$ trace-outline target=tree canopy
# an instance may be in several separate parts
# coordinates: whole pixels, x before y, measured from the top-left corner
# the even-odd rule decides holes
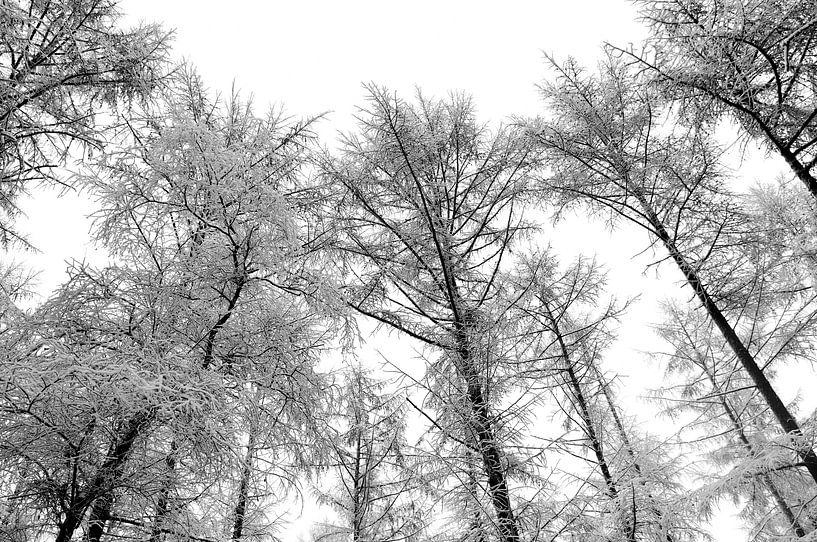
[[[31,247],[16,222],[20,196],[54,184],[75,189],[94,204],[91,242],[105,255],[102,262],[70,261],[63,282],[40,303],[21,302],[34,289],[27,266],[4,259],[0,265],[0,534],[7,541],[255,542],[293,539],[292,524],[308,523],[305,542],[694,542],[712,540],[711,525],[725,504],[735,507],[746,540],[776,542],[817,538],[817,427],[809,396],[791,393],[792,382],[809,389],[817,344],[817,219],[815,65],[817,6],[801,0],[637,0],[649,37],[636,47],[605,46],[595,67],[551,54],[539,72],[540,114],[486,123],[469,92],[408,95],[370,83],[352,128],[329,140],[332,115],[290,116],[280,107],[260,110],[244,92],[214,93],[191,64],[174,60],[170,32],[155,23],[124,29],[116,0],[12,0],[0,2],[0,249]],[[606,241],[629,253],[671,288],[643,323],[644,302],[622,286],[621,271],[593,253]],[[756,151],[782,157],[778,178],[751,183],[741,159]],[[642,390],[636,376],[651,371],[664,374],[656,387]],[[621,336],[634,327],[650,346],[640,352]],[[567,229],[575,219],[597,227],[593,238]],[[568,238],[577,250],[570,256],[555,248]]]

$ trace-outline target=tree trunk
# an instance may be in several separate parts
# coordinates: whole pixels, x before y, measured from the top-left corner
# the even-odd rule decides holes
[[[502,462],[501,450],[496,440],[487,402],[483,393],[480,371],[474,364],[471,344],[462,304],[450,259],[451,249],[451,241],[446,228],[429,218],[429,223],[436,242],[442,242],[438,247],[438,253],[447,291],[448,302],[454,322],[453,332],[458,360],[455,367],[460,376],[464,380],[472,414],[472,428],[476,438],[488,484],[488,490],[497,518],[497,525],[502,542],[520,542],[520,536],[517,521],[511,504],[506,475]],[[444,239],[437,239],[437,231],[442,232]]]
[[[817,201],[817,181],[808,168],[800,162],[790,149],[778,144],[775,141],[775,145],[780,153],[797,177],[805,186],[813,198]]]
[[[457,365],[458,371],[465,382],[473,419],[472,426],[482,458],[483,467],[488,480],[489,492],[497,517],[497,525],[503,542],[519,542],[520,538],[517,522],[511,505],[505,472],[502,463],[500,450],[493,433],[492,422],[483,392],[479,374],[473,366],[472,358],[464,327],[460,322],[457,337],[459,362]]]
[[[622,507],[619,501],[619,491],[612,475],[600,440],[597,435],[587,401],[579,379],[575,372],[573,362],[556,319],[543,298],[543,304],[558,342],[565,365],[564,371],[567,375],[568,384],[574,396],[574,407],[585,425],[585,432],[592,450],[596,458],[596,462],[601,472],[607,488],[607,492],[610,499],[619,513],[619,519],[622,531],[628,541],[635,541],[636,527],[635,522],[630,523],[621,515]]]
[[[129,420],[112,445],[107,458],[94,480],[88,495],[99,494],[93,504],[89,518],[89,526],[86,538],[88,542],[99,542],[104,532],[107,522],[110,518],[114,500],[114,490],[122,475],[129,455],[136,441],[150,418],[148,414],[142,413],[135,416]]]
[[[73,510],[69,510],[66,514],[64,519],[60,522],[57,535],[54,542],[70,542],[77,527],[81,521],[84,511],[80,514],[79,514]]]
[[[756,452],[753,445],[746,435],[737,414],[728,402],[723,392],[720,388],[715,379],[713,374],[707,369],[700,355],[696,349],[696,355],[699,357],[698,362],[710,382],[722,408],[729,419],[739,439],[746,449],[750,457],[756,456]],[[789,523],[792,530],[797,537],[803,537],[806,533],[789,506],[776,486],[768,473],[764,473],[760,476],[779,509]]]
[[[352,496],[353,505],[352,516],[352,532],[353,542],[358,542],[362,539],[363,518],[365,508],[362,497],[365,473],[361,473],[362,453],[362,438],[361,431],[358,426],[355,431],[355,458],[353,479]],[[360,423],[356,413],[356,424]]]
[[[694,291],[710,318],[715,324],[768,405],[784,432],[798,438],[803,435],[801,428],[778,395],[765,375],[734,329],[723,314],[704,286],[696,271],[686,260],[677,248],[674,242],[652,207],[640,193],[634,192],[659,239],[664,245]],[[810,446],[807,450],[798,449],[797,454],[817,485],[817,456]]]
[[[173,475],[175,470],[177,445],[175,438],[171,439],[170,450],[165,459],[165,463],[168,473],[168,478],[163,481],[162,488],[157,502],[156,511],[151,531],[150,542],[161,542],[163,532],[163,523],[169,509],[169,499]]]
[[[589,408],[580,383],[569,358],[565,357],[566,366],[565,371],[568,376],[568,381],[573,393],[575,401],[574,405],[585,426],[585,431],[596,460],[605,482],[610,499],[618,505],[618,490],[612,476],[600,441],[595,430]],[[566,350],[560,336],[559,341],[563,351],[563,355],[566,355]]]
[[[641,476],[642,470],[640,465],[637,460],[634,449],[631,444],[626,431],[619,415],[618,410],[608,389],[608,384],[596,367],[593,367],[601,386],[602,392],[609,406],[615,425],[633,465],[637,475]],[[648,490],[647,497],[652,504],[651,508],[659,523],[659,527],[664,514],[655,504],[655,498]],[[665,538],[666,542],[674,542],[674,538],[667,527],[665,534]],[[639,484],[646,486],[646,481],[642,479]]]
[[[112,492],[108,492],[96,500],[90,513],[88,522],[89,526],[86,538],[88,542],[99,542],[104,532],[107,522],[110,518],[113,505],[113,496]]]
[[[113,492],[123,472],[125,464],[134,444],[144,427],[150,420],[150,414],[142,413],[130,419],[110,447],[107,458],[88,487],[67,511],[64,519],[60,522],[55,542],[70,542],[85,513],[88,505],[93,504],[89,518],[89,528],[85,538],[89,542],[99,542],[112,511],[113,499]]]
[[[244,460],[238,494],[233,516],[234,517],[232,533],[232,541],[236,542],[240,540],[243,534],[243,530],[252,472],[252,464],[254,452],[255,440],[255,431],[252,429],[249,440]]]

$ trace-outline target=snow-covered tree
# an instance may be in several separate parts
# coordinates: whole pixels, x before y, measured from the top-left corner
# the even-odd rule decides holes
[[[385,383],[376,381],[358,365],[347,372],[338,397],[339,413],[328,420],[326,446],[331,448],[331,468],[325,478],[335,482],[330,491],[318,491],[319,502],[329,505],[338,515],[338,521],[321,525],[315,535],[315,540],[367,542],[407,540],[418,540],[424,528],[420,495],[416,490],[418,478],[413,476],[414,471],[407,468],[405,429],[405,403],[399,395],[392,395],[384,390]]]
[[[111,253],[111,263],[102,269],[76,264],[64,286],[34,314],[9,328],[3,373],[3,470],[18,496],[16,507],[27,506],[32,530],[55,524],[57,541],[68,541],[83,524],[88,540],[98,542],[104,533],[150,532],[155,540],[164,535],[218,537],[223,529],[242,535],[238,522],[247,515],[246,489],[263,452],[287,432],[309,425],[309,410],[319,408],[323,382],[312,369],[322,340],[319,316],[298,293],[314,281],[306,272],[311,252],[308,200],[298,183],[309,133],[305,124],[288,122],[280,116],[256,117],[250,106],[234,97],[226,103],[210,102],[196,75],[182,72],[166,105],[141,123],[134,119],[130,145],[112,149],[83,180],[101,204],[94,236]],[[283,456],[298,464],[299,449],[294,443]],[[238,473],[225,480],[223,472]]]
[[[476,122],[471,99],[457,94],[444,102],[420,97],[412,105],[381,89],[370,88],[369,106],[361,116],[359,134],[348,136],[339,158],[325,161],[324,173],[336,186],[334,205],[339,215],[338,243],[345,258],[341,272],[346,283],[345,297],[356,311],[423,344],[429,348],[432,373],[444,379],[436,385],[439,401],[433,406],[444,421],[436,420],[444,438],[452,438],[469,449],[479,476],[474,479],[491,505],[491,529],[503,542],[519,541],[521,535],[510,484],[513,469],[504,449],[503,416],[496,409],[502,390],[495,386],[494,371],[503,354],[493,350],[492,304],[500,291],[499,274],[515,240],[528,228],[519,215],[527,179],[538,160],[519,132],[505,128],[492,133]]]
[[[616,219],[625,219],[647,231],[651,244],[662,247],[730,348],[796,449],[802,465],[817,484],[817,456],[803,434],[802,428],[771,383],[764,368],[738,330],[738,319],[756,276],[751,265],[752,252],[733,250],[753,234],[752,224],[741,209],[739,199],[725,189],[719,159],[720,152],[703,125],[675,122],[673,110],[648,86],[644,74],[609,56],[598,77],[586,74],[573,61],[559,67],[557,80],[543,89],[550,106],[549,117],[534,128],[551,160],[552,169],[543,180],[543,194],[564,207],[584,202],[586,208],[610,218],[612,226]]]
[[[817,5],[809,0],[638,0],[644,18],[652,32],[644,54],[637,58],[640,64],[654,74],[671,97],[687,106],[693,116],[714,119],[725,115],[735,119],[750,136],[758,139],[772,152],[780,155],[813,197],[817,199],[817,179],[812,171],[817,159],[817,93]]]
[[[135,98],[148,99],[163,79],[169,34],[154,24],[126,30],[119,28],[116,0],[6,0],[0,4],[0,154],[0,243],[5,247],[9,242],[24,239],[13,228],[13,219],[18,212],[16,201],[28,182],[42,180],[68,181],[54,168],[64,164],[72,146],[101,151],[107,139],[106,127],[111,128],[112,108]]]
[[[512,310],[518,334],[528,337],[525,354],[518,358],[518,380],[529,382],[545,396],[538,408],[564,419],[564,433],[553,440],[548,459],[555,462],[564,460],[567,466],[558,469],[559,491],[551,497],[563,503],[553,522],[552,531],[587,540],[686,540],[698,534],[692,513],[681,504],[678,466],[665,446],[632,426],[616,402],[613,385],[602,369],[602,355],[615,338],[614,324],[627,308],[604,296],[605,274],[595,260],[581,259],[563,268],[551,251],[523,259],[515,273],[520,295]]]

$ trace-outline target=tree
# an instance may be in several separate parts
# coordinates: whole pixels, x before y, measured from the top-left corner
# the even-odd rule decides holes
[[[751,227],[733,195],[724,190],[718,164],[718,151],[701,124],[691,126],[674,122],[673,114],[642,80],[643,76],[609,57],[598,77],[587,76],[572,61],[559,68],[558,81],[543,88],[553,113],[551,119],[543,121],[535,130],[552,160],[552,173],[545,181],[545,195],[553,198],[563,207],[582,201],[597,212],[610,211],[613,218],[623,218],[646,230],[654,243],[661,245],[693,291],[701,306],[728,344],[775,417],[780,427],[792,440],[802,464],[817,484],[817,457],[810,445],[803,441],[801,427],[775,390],[765,372],[736,328],[735,316],[742,309],[741,294],[749,291],[756,279],[749,255],[731,249],[752,237]]]
[[[116,27],[118,14],[115,0],[71,0],[56,2],[49,0],[5,0],[0,8],[0,165],[0,244],[24,240],[13,228],[12,221],[17,212],[16,199],[30,181],[51,180],[64,183],[55,168],[64,164],[69,157],[71,147],[76,145],[101,150],[106,138],[105,106],[113,107],[136,98],[147,99],[162,81],[169,34],[154,24],[124,31]]]
[[[391,96],[387,91],[370,87],[370,105],[361,118],[360,135],[347,137],[339,160],[326,159],[322,170],[338,190],[333,203],[339,214],[338,245],[345,257],[342,275],[346,283],[345,295],[352,309],[433,349],[442,368],[437,374],[451,376],[445,400],[453,419],[437,426],[466,436],[465,446],[471,448],[485,478],[499,538],[505,542],[517,542],[521,536],[509,485],[511,468],[503,448],[498,415],[491,411],[497,400],[492,375],[495,358],[489,348],[490,306],[500,288],[496,278],[515,239],[527,229],[519,214],[526,181],[537,157],[514,130],[502,129],[491,135],[476,122],[469,98],[454,95],[447,101],[428,100],[419,95],[415,106]]]
[[[669,1],[639,0],[643,15],[653,33],[647,44],[652,54],[639,58],[639,63],[649,68],[658,78],[672,98],[694,106],[697,115],[717,118],[724,115],[734,118],[749,135],[760,140],[772,151],[782,156],[813,198],[817,198],[817,180],[813,172],[817,157],[817,110],[815,106],[817,65],[817,6],[809,0],[787,0],[770,2],[762,0],[673,0]]]
[[[330,505],[340,513],[340,523],[323,525],[316,539],[323,540],[352,540],[356,542],[404,540],[416,540],[424,527],[416,492],[412,491],[417,484],[405,466],[405,412],[399,397],[384,393],[383,384],[374,380],[358,366],[349,369],[339,397],[339,413],[328,428],[328,445],[332,450],[330,466],[337,481],[331,492],[319,491],[319,501]]]
[[[798,464],[788,438],[769,434],[768,427],[772,420],[771,411],[709,319],[700,314],[671,304],[668,308],[668,321],[659,328],[660,333],[672,346],[668,371],[685,375],[684,383],[661,392],[673,416],[687,411],[694,413],[694,422],[684,428],[691,440],[704,444],[715,470],[707,475],[715,479],[704,486],[701,494],[717,498],[726,495],[746,499],[745,516],[752,521],[758,536],[773,539],[787,534],[802,537],[812,528],[807,520],[814,515],[810,505],[814,492],[807,474],[791,467]],[[735,323],[743,339],[768,373],[772,374],[785,360],[808,356],[811,350],[815,317],[812,295],[788,285],[771,259],[757,255],[752,259],[756,267],[757,285],[746,297],[743,313]]]
[[[319,318],[297,294],[312,280],[304,274],[310,250],[306,191],[296,185],[309,135],[306,124],[289,123],[276,114],[262,119],[235,96],[225,104],[209,101],[198,77],[185,71],[175,85],[175,98],[139,127],[134,119],[131,145],[112,150],[83,181],[100,199],[101,210],[95,236],[111,253],[113,262],[102,270],[78,265],[57,294],[9,336],[8,358],[2,366],[5,457],[2,463],[35,511],[50,511],[58,542],[69,541],[87,516],[86,539],[97,542],[113,524],[161,534],[167,532],[168,498],[192,470],[195,474],[186,501],[205,505],[220,467],[235,465],[233,453],[249,430],[256,440],[249,453],[250,458],[265,445],[265,434],[242,424],[241,398],[256,386],[270,386],[286,396],[293,385],[307,401],[322,385],[310,367],[321,335],[312,330]],[[117,509],[143,512],[155,497],[154,522],[117,515]],[[279,400],[284,417],[291,422],[302,402]],[[231,522],[244,515],[233,501]],[[187,533],[202,538],[209,525],[201,521],[202,532]],[[238,485],[250,483],[242,474]]]
[[[532,338],[527,348],[531,351],[520,365],[520,379],[530,379],[552,395],[558,408],[557,414],[564,416],[566,433],[555,441],[554,448],[591,466],[591,474],[584,479],[581,464],[568,463],[562,493],[570,486],[577,493],[566,500],[561,517],[553,518],[561,523],[560,530],[586,540],[664,540],[671,542],[695,536],[696,528],[688,509],[678,503],[679,476],[677,467],[669,457],[667,446],[652,441],[625,424],[625,420],[616,404],[612,387],[600,368],[602,354],[615,338],[613,326],[626,309],[612,300],[604,301],[605,274],[594,260],[580,259],[562,269],[554,254],[547,252],[521,261],[515,276],[521,294],[514,319],[518,330]]]

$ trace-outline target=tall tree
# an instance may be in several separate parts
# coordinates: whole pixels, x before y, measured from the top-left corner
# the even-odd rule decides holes
[[[496,278],[513,243],[526,227],[519,215],[526,179],[537,160],[523,139],[514,130],[502,129],[492,134],[476,122],[470,99],[457,95],[444,102],[418,97],[415,106],[396,98],[384,90],[371,87],[368,108],[361,117],[360,135],[347,137],[339,160],[326,160],[323,170],[338,189],[335,204],[340,216],[339,244],[346,257],[342,271],[347,282],[346,299],[355,310],[422,343],[436,352],[441,364],[452,369],[441,372],[453,376],[447,397],[458,404],[459,422],[454,428],[465,433],[483,472],[499,538],[505,542],[517,542],[521,535],[509,484],[509,462],[503,447],[496,414],[491,410],[498,398],[492,379],[494,358],[488,346],[489,308],[500,287]]]
[[[597,77],[587,76],[573,61],[557,68],[559,74],[556,82],[545,87],[544,91],[552,110],[552,116],[536,128],[540,139],[552,159],[553,173],[545,179],[546,193],[563,206],[582,201],[598,212],[611,212],[611,223],[620,217],[643,228],[650,236],[650,243],[661,245],[696,296],[701,306],[735,354],[740,364],[774,415],[780,428],[791,438],[802,464],[817,484],[817,458],[810,444],[803,441],[801,427],[770,381],[763,366],[756,361],[751,345],[739,335],[736,319],[743,307],[739,293],[750,290],[756,278],[749,255],[730,250],[752,235],[751,226],[739,207],[737,198],[725,190],[718,160],[719,152],[702,126],[676,123],[671,109],[649,89],[642,74],[609,57]]]
[[[563,498],[567,487],[577,492],[566,501],[565,507],[570,510],[557,520],[564,532],[589,540],[679,540],[691,538],[697,533],[691,513],[678,502],[679,471],[671,459],[666,446],[645,450],[650,440],[629,427],[615,402],[613,389],[600,366],[602,354],[615,338],[613,326],[626,307],[604,298],[605,274],[594,260],[581,259],[562,269],[552,251],[522,261],[516,276],[522,295],[515,308],[518,331],[531,337],[528,356],[520,358],[519,378],[532,380],[554,397],[567,432],[554,442],[555,449],[572,458],[583,459],[592,473],[583,479],[581,465],[570,461],[564,477],[568,480],[561,491]]]
[[[165,512],[157,512],[154,522],[118,516],[116,507],[131,508],[144,494],[156,496],[158,509],[180,473],[189,474],[181,457],[191,457],[200,495],[231,455],[251,427],[241,427],[236,396],[249,384],[270,383],[270,376],[259,369],[273,370],[284,362],[291,367],[278,376],[278,384],[305,384],[298,392],[309,398],[320,381],[312,375],[314,314],[294,292],[306,290],[303,271],[310,248],[306,224],[308,195],[296,184],[309,134],[304,124],[287,122],[279,116],[256,117],[250,106],[234,97],[226,103],[209,102],[197,76],[184,72],[173,87],[175,94],[158,115],[135,127],[129,146],[113,150],[84,181],[101,200],[96,235],[115,260],[102,270],[79,265],[66,284],[31,320],[35,333],[21,326],[3,368],[4,442],[15,443],[3,461],[26,488],[34,510],[51,510],[58,542],[69,541],[87,516],[86,539],[98,542],[112,523],[162,531]]]
[[[665,387],[661,394],[672,417],[683,416],[693,419],[683,429],[687,439],[702,447],[711,461],[711,468],[704,470],[709,481],[697,492],[705,502],[728,496],[745,502],[743,514],[758,538],[773,540],[782,537],[802,537],[812,530],[814,488],[806,472],[791,467],[798,463],[787,438],[769,433],[768,426],[773,421],[769,409],[712,323],[701,314],[672,304],[668,308],[668,319],[659,329],[661,335],[674,347],[669,356],[668,372],[685,375],[683,384]],[[813,318],[798,311],[769,313],[756,319],[758,312],[747,308],[746,322],[741,326],[743,335],[756,351],[756,356],[771,373],[783,359],[805,355],[811,350],[810,341],[804,341],[803,329],[814,326]]]
[[[405,412],[405,407],[399,396],[387,394],[383,384],[374,380],[360,366],[349,369],[339,397],[340,413],[331,419],[327,445],[333,450],[331,479],[338,480],[332,491],[319,493],[319,501],[330,505],[340,514],[338,523],[323,525],[316,538],[320,540],[351,540],[355,542],[371,542],[383,540],[416,540],[423,531],[419,494],[415,491],[418,480],[412,478],[412,471],[406,469]]]

